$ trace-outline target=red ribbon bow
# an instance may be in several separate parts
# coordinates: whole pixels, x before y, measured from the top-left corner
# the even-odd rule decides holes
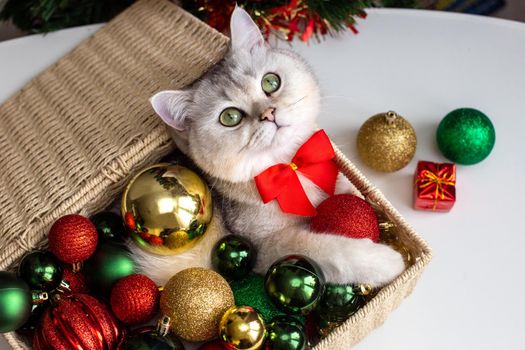
[[[255,177],[255,182],[260,195],[265,204],[276,198],[282,211],[286,213],[305,216],[316,216],[316,210],[309,200],[300,182],[297,172],[301,173],[324,191],[330,195],[334,195],[336,181],[338,173],[338,167],[333,161],[335,154],[334,150],[328,137],[324,131],[321,130],[316,133],[301,146],[293,158],[290,164],[281,163],[270,167]]]

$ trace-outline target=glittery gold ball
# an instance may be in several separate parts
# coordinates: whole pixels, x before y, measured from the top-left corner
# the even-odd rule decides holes
[[[255,309],[249,306],[233,306],[223,315],[219,328],[219,337],[225,344],[227,349],[242,350],[254,350],[258,349],[263,345],[266,335],[266,331],[264,323],[261,317]]]
[[[415,131],[409,122],[394,112],[388,112],[375,115],[368,119],[361,127],[358,133],[357,140],[357,147],[358,153],[363,162],[372,168],[379,171],[386,172],[391,172],[399,170],[408,164],[415,154],[417,141]]]
[[[167,282],[161,295],[160,304],[161,313],[170,318],[170,329],[179,337],[188,341],[204,341],[209,340],[217,336],[217,332],[221,318],[228,309],[234,305],[234,297],[231,289],[225,279],[217,273],[208,269],[200,268],[190,268],[179,272]]]

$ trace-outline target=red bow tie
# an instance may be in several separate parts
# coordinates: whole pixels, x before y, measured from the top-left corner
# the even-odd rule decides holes
[[[290,164],[277,164],[270,167],[255,177],[255,183],[262,199],[265,204],[276,198],[282,211],[286,213],[305,216],[316,216],[316,210],[309,200],[302,186],[298,177],[297,172],[301,173],[324,191],[330,195],[334,194],[336,181],[338,173],[338,167],[333,161],[335,154],[329,138],[323,130],[317,132],[300,147]]]

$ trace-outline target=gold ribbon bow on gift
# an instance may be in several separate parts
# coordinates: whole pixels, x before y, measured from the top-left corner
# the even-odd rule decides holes
[[[417,180],[419,188],[422,189],[421,196],[429,195],[428,194],[433,192],[432,196],[431,196],[434,200],[433,210],[435,210],[437,206],[438,200],[443,200],[447,198],[453,199],[453,197],[446,191],[445,186],[455,186],[455,175],[453,171],[447,172],[448,168],[444,168],[435,172],[426,169],[421,171],[420,175]]]

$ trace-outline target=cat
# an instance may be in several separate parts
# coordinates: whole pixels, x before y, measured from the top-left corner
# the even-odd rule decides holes
[[[309,257],[319,264],[328,283],[366,283],[374,287],[382,286],[390,282],[405,269],[401,255],[388,246],[365,239],[352,239],[328,233],[312,233],[309,228],[309,218],[283,213],[275,201],[263,204],[254,182],[254,177],[272,165],[279,163],[289,163],[300,146],[318,130],[316,119],[320,109],[320,89],[312,71],[302,59],[290,50],[272,48],[266,44],[260,31],[247,12],[236,6],[231,18],[231,39],[229,51],[223,59],[189,87],[178,91],[161,91],[150,99],[153,109],[171,129],[176,146],[206,174],[208,182],[215,192],[215,208],[214,218],[203,240],[192,249],[181,254],[169,257],[151,255],[132,245],[130,247],[141,269],[158,283],[163,284],[175,273],[185,268],[196,266],[211,267],[211,249],[219,238],[231,232],[245,237],[253,243],[259,253],[254,271],[263,275],[274,261],[288,254],[301,254]],[[298,172],[301,183],[313,205],[317,205],[328,196]],[[335,193],[357,193],[350,182],[339,173]]]

